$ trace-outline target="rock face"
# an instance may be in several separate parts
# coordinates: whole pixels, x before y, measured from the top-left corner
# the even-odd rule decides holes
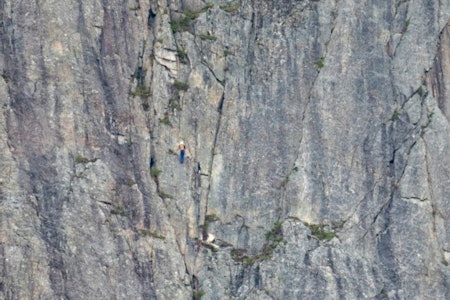
[[[189,0],[96,0],[22,1],[0,0],[0,110],[0,299],[236,299],[450,299],[450,138],[450,1],[262,0],[211,1]],[[188,149],[185,163],[180,165],[177,145],[183,139]]]

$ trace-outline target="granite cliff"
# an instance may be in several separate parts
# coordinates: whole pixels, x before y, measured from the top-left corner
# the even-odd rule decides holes
[[[450,106],[450,1],[386,0],[259,0],[213,1],[189,0],[0,0],[0,171],[0,299],[450,299]],[[189,154],[184,165],[178,162],[178,142],[184,140]]]

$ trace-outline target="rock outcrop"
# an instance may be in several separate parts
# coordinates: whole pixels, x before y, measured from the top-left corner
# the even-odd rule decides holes
[[[20,1],[4,0],[0,2],[0,110],[0,299],[236,299],[450,299],[450,155],[450,1],[262,0],[211,1],[191,0],[101,0]],[[178,162],[178,144],[182,139],[188,148],[185,164]]]

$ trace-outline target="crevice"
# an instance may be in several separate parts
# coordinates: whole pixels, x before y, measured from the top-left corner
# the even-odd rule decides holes
[[[312,94],[313,90],[316,86],[316,83],[318,78],[320,74],[320,68],[319,68],[316,75],[313,80],[309,89],[307,93],[307,100],[305,104],[303,109],[301,121],[302,129],[300,135],[300,141],[299,139],[297,150],[298,148],[299,150],[303,140],[303,131],[305,127],[306,113],[308,109],[310,103],[312,99]],[[330,31],[330,33],[329,37],[325,43],[325,49],[324,53],[322,57],[324,58],[326,57],[327,49],[328,45],[332,38],[333,33],[336,26],[338,12],[332,15],[334,16],[333,25]],[[300,152],[298,151],[294,161],[297,161],[300,154]],[[336,2],[335,10],[337,11],[337,4]]]
[[[405,18],[403,26],[400,31],[396,31],[392,26],[396,26],[391,24],[390,29],[390,33],[396,34],[401,34],[400,38],[394,45],[394,39],[392,34],[391,35],[389,40],[387,43],[386,47],[388,56],[392,59],[396,56],[396,52],[398,47],[404,38],[404,36],[408,29],[409,23],[410,22],[408,18],[407,19],[409,7],[407,6],[405,11],[405,15],[406,19]],[[393,19],[395,20],[397,15],[399,14],[399,9],[401,5],[406,3],[410,1],[408,0],[402,0],[395,4],[394,16]]]
[[[428,155],[428,148],[429,150],[428,144],[426,140],[422,135],[421,137],[423,142],[425,146],[425,168],[426,170],[428,187],[430,199],[429,200],[432,209],[433,231],[435,233],[437,233],[437,222],[436,217],[437,219],[436,212],[438,211],[435,206],[434,200],[433,187],[433,180],[431,175],[430,164],[430,159]]]
[[[216,80],[220,85],[224,87],[225,83],[223,78],[223,80],[219,79],[217,75],[216,75],[214,71],[208,63],[204,60],[202,60],[201,63],[206,66]]]
[[[298,149],[292,163],[293,169],[289,173],[288,172],[289,176],[294,168],[299,168],[296,164],[300,156],[300,152],[303,141],[306,120],[307,116],[307,112],[313,97],[313,91],[316,86],[316,83],[320,75],[320,69],[322,68],[317,68],[317,72],[315,76],[312,81],[307,93],[306,101],[303,107],[300,124],[301,128],[299,135],[300,135],[297,145],[296,149]],[[332,27],[330,31],[329,37],[325,43],[325,50],[321,58],[325,58],[328,51],[328,46],[331,40],[337,23],[338,13],[337,2],[335,5],[332,15],[334,18]],[[286,185],[281,192],[280,201],[280,205],[283,212],[284,210],[284,206],[286,202]],[[315,61],[313,67],[317,67]],[[285,183],[288,184],[288,182]]]
[[[210,196],[211,186],[211,181],[213,180],[212,175],[212,171],[214,163],[214,159],[219,136],[219,134],[221,127],[222,118],[224,101],[225,101],[225,93],[223,92],[217,108],[218,115],[214,134],[213,143],[211,151],[211,159],[209,167],[208,165],[208,169],[207,173],[209,177],[209,183],[207,188],[205,204],[204,210],[205,214],[207,213],[208,205],[208,201]]]

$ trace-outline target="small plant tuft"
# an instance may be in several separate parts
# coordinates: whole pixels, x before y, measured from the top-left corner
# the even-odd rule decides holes
[[[184,12],[185,18],[186,18],[190,20],[191,21],[197,19],[201,11],[197,11],[187,10]]]
[[[171,29],[173,33],[187,31],[189,28],[191,20],[185,17],[178,19],[172,21],[170,24]]]
[[[205,216],[205,222],[215,222],[220,220],[220,219],[217,215],[213,214],[209,214]]]
[[[249,257],[246,254],[246,250],[244,249],[239,249],[233,248],[230,253],[233,260],[238,262],[242,262],[246,257]]]
[[[283,179],[281,183],[281,187],[284,189],[286,188],[288,181],[289,183],[290,174],[286,174]]]
[[[179,90],[186,91],[189,87],[190,86],[186,83],[176,80],[173,85],[173,86],[176,90],[181,91]]]
[[[272,229],[265,234],[266,239],[266,243],[264,244],[261,256],[264,259],[268,259],[268,258],[272,257],[273,251],[276,247],[277,247],[283,242],[284,242],[283,238],[282,227],[282,221],[276,221],[273,226]]]
[[[169,100],[169,102],[168,107],[173,111],[180,111],[182,110],[181,106],[178,101],[179,100],[177,100],[173,98]]]
[[[162,172],[163,171],[155,167],[151,167],[153,168],[150,168],[150,175],[153,177],[158,177]]]
[[[394,121],[399,120],[400,116],[400,114],[398,110],[396,109],[395,109],[392,115],[391,120]]]
[[[164,241],[165,237],[166,236],[156,233],[158,232],[152,231],[149,229],[140,229],[139,232],[144,236],[149,236],[154,238],[163,239]]]
[[[419,93],[419,96],[423,97],[424,93],[425,93],[423,88],[421,85],[417,91],[418,95]]]
[[[167,112],[163,115],[165,116],[161,119],[159,119],[160,123],[166,125],[170,126],[172,125],[170,121],[169,115]]]
[[[214,35],[206,34],[200,34],[199,37],[201,40],[206,41],[206,40],[215,41],[217,39]]]
[[[177,54],[181,62],[185,63],[186,61],[187,63],[187,55],[186,51],[182,48],[177,48]]]
[[[211,2],[209,0],[201,10],[202,13],[205,12],[214,7],[214,4]]]
[[[335,221],[331,222],[331,226],[333,230],[340,229],[342,229],[343,228],[346,221],[344,220],[340,220],[342,221]]]
[[[123,206],[118,206],[114,208],[110,211],[110,213],[115,215],[126,216],[126,212]]]
[[[172,21],[171,24],[171,28],[174,33],[179,32],[188,31],[192,21],[196,19],[201,11],[194,11],[188,10],[184,12],[184,16],[181,18]]]
[[[410,24],[410,19],[408,18],[405,22],[403,27],[402,29],[402,33],[405,33],[407,31]]]
[[[160,198],[165,199],[174,199],[174,195],[173,197],[172,195],[167,193],[160,189],[158,192],[158,196],[159,194]]]
[[[225,51],[224,49],[223,55],[226,57],[233,54],[232,53],[231,51],[226,49]]]
[[[205,292],[201,289],[197,291],[193,291],[193,300],[199,300],[204,296]]]
[[[254,256],[247,256],[249,257],[245,257],[243,261],[245,265],[253,265],[256,259]]]
[[[143,85],[138,85],[135,90],[130,93],[132,97],[149,97],[151,94],[151,90]]]
[[[312,224],[304,223],[305,226],[309,227],[310,231],[311,229],[311,234],[320,240],[324,240],[328,241],[332,239],[336,236],[334,232],[332,231],[328,231],[326,230],[324,225],[320,224]]]
[[[10,76],[9,78],[8,74],[4,73],[2,73],[1,77],[2,77],[5,82],[5,83],[9,83],[10,81]]]
[[[75,163],[78,164],[86,164],[90,162],[94,162],[98,159],[96,158],[90,159],[83,156],[79,154],[77,155],[76,155],[75,159]]]
[[[131,187],[137,183],[132,179],[130,178],[126,181],[126,185],[130,187]]]
[[[324,57],[322,57],[316,62],[316,66],[320,69],[324,67]]]
[[[239,10],[240,6],[240,3],[237,1],[233,2],[231,2],[226,4],[220,5],[219,8],[228,13],[233,13]]]

